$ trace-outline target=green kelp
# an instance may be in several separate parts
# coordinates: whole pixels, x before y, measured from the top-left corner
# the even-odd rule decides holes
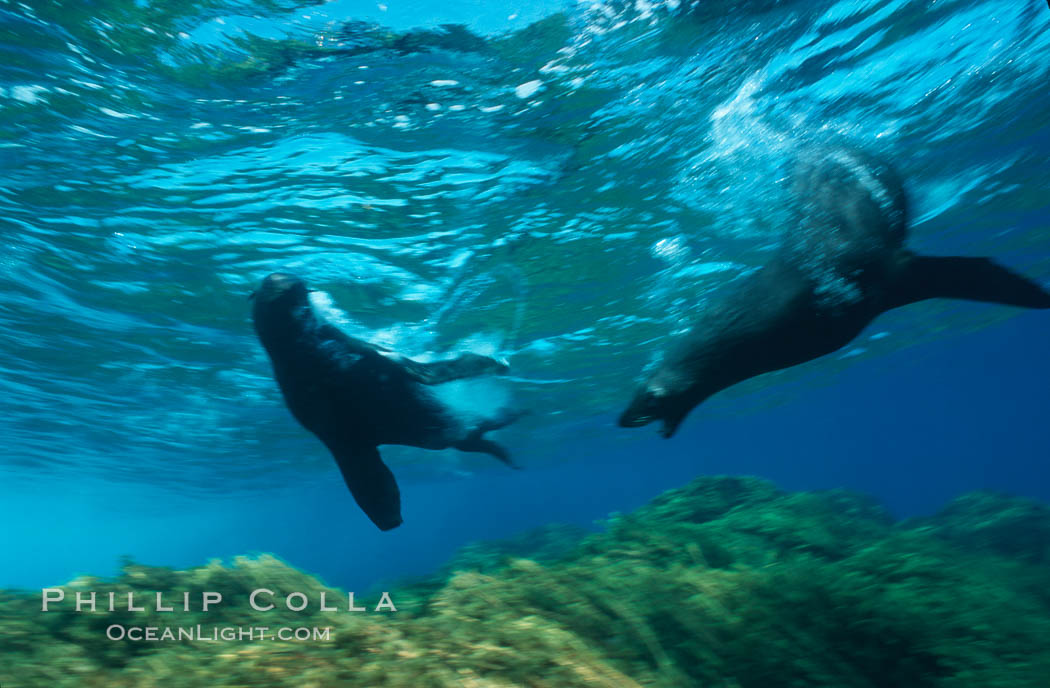
[[[78,579],[62,587],[70,600],[77,590],[141,594],[146,611],[76,612],[69,603],[43,614],[40,593],[0,593],[0,669],[4,686],[413,686],[699,686],[724,688],[857,687],[1046,688],[1050,679],[1050,507],[1037,503],[981,493],[962,497],[933,517],[895,523],[877,503],[862,495],[841,491],[787,494],[756,478],[700,478],[636,511],[610,518],[603,532],[589,535],[553,526],[506,545],[470,547],[436,578],[389,591],[398,611],[373,612],[379,594],[362,594],[355,603],[368,611],[347,612],[347,595],[269,556],[179,571],[127,563],[117,580]],[[107,640],[106,627],[116,623],[150,626],[330,627],[329,640],[281,640],[132,642]],[[251,591],[263,588],[276,608],[261,613],[248,604]],[[198,598],[201,591],[220,591],[224,603],[203,613]],[[310,602],[302,612],[287,610],[283,596],[300,591]],[[160,591],[180,609],[159,613],[150,594]],[[320,611],[318,601],[323,591],[337,611]],[[181,609],[183,591],[191,592],[190,612]]]

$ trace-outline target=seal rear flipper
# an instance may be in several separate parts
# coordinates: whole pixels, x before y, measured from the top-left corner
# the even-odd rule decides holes
[[[419,383],[429,385],[435,385],[455,380],[491,374],[502,373],[508,370],[507,365],[489,357],[471,353],[465,353],[454,359],[424,363],[405,358],[399,360],[408,374]]]
[[[513,462],[507,449],[495,441],[482,437],[480,432],[475,432],[462,441],[452,446],[456,449],[466,452],[486,453],[496,458],[510,467],[516,469],[521,469],[518,465]]]
[[[332,452],[346,484],[358,505],[380,530],[386,531],[397,527],[402,523],[399,488],[391,471],[382,461],[376,446],[359,445],[350,447],[333,448]]]
[[[910,259],[895,285],[891,300],[891,308],[931,298],[947,298],[971,300],[1031,308],[1050,309],[1050,293],[1034,281],[1016,273],[988,258],[978,257],[945,257],[915,256]]]
[[[512,461],[508,450],[497,442],[483,437],[484,433],[502,428],[508,425],[524,415],[528,415],[528,411],[521,410],[515,411],[507,410],[498,417],[484,421],[459,443],[452,445],[456,449],[466,452],[486,453],[493,456],[512,468],[519,469],[520,467]]]

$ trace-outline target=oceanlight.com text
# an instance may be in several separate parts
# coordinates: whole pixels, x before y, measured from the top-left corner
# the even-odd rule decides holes
[[[203,641],[224,642],[278,640],[282,641],[317,642],[326,642],[331,640],[331,628],[305,627],[280,627],[276,628],[257,626],[234,627],[204,626],[200,625],[183,627],[129,626],[113,624],[106,628],[106,637],[114,641],[149,642],[180,641]]]

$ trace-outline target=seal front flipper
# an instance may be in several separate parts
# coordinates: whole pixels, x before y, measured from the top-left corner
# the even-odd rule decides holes
[[[953,298],[995,303],[1022,307],[1046,309],[1050,307],[1050,294],[1036,282],[1014,272],[988,258],[978,257],[938,257],[913,255],[909,257],[893,286],[890,307],[896,307],[931,298]]]
[[[397,527],[402,523],[399,488],[391,471],[382,461],[377,447],[365,445],[354,445],[341,447],[329,447],[339,467],[346,484],[358,505],[380,530],[386,531]]]
[[[489,357],[471,353],[465,353],[454,359],[424,363],[419,362],[406,358],[399,358],[398,361],[410,376],[421,384],[434,385],[461,379],[505,372],[509,369],[507,365]]]

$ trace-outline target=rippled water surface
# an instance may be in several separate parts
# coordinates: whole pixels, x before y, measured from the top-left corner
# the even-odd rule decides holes
[[[277,485],[304,470],[331,470],[331,458],[289,418],[249,324],[247,295],[260,278],[277,269],[298,272],[316,288],[315,303],[351,332],[420,357],[469,350],[506,357],[514,376],[449,391],[469,405],[507,399],[534,412],[502,437],[524,465],[566,460],[564,441],[619,442],[649,431],[609,431],[638,374],[711,291],[764,261],[787,226],[782,178],[795,152],[818,141],[857,144],[891,159],[905,177],[915,206],[912,246],[932,253],[989,254],[1043,281],[1050,277],[1049,166],[1050,13],[1042,1],[897,1],[617,2],[535,7],[505,18],[459,8],[424,12],[347,2],[298,6],[291,2],[9,2],[0,2],[0,354],[0,424],[8,472],[74,470],[110,478],[147,479],[186,490]],[[796,371],[750,383],[729,394],[765,403],[782,379],[820,380],[894,348],[1013,313],[937,302],[886,315],[844,352]],[[399,473],[421,479],[491,467],[485,458],[393,448],[384,453]]]

